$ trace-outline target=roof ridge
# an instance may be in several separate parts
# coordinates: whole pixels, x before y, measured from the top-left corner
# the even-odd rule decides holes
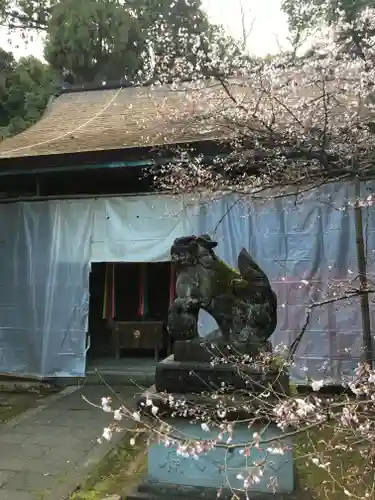
[[[140,83],[135,83],[120,79],[120,80],[108,80],[103,79],[103,80],[99,82],[95,82],[80,84],[70,84],[66,82],[62,83],[57,91],[61,94],[67,93],[82,92],[92,91],[107,90],[117,90],[120,88],[141,88],[150,87],[158,82],[150,80]],[[195,78],[187,78],[179,80],[181,84],[185,83],[196,82]],[[170,85],[176,83],[173,79],[162,81],[162,85]],[[210,78],[202,79],[203,80],[210,80]]]

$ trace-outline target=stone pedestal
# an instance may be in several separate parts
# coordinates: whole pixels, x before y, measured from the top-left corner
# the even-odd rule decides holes
[[[167,446],[162,442],[155,442],[150,445],[148,452],[148,466],[146,480],[132,495],[127,496],[128,500],[164,499],[168,495],[171,500],[178,499],[195,500],[200,499],[215,500],[219,489],[223,488],[221,498],[233,499],[233,488],[240,498],[246,497],[237,490],[243,488],[244,482],[241,476],[245,476],[250,463],[261,463],[266,459],[266,465],[259,482],[252,482],[248,489],[249,497],[253,499],[291,500],[294,489],[294,472],[291,440],[283,437],[282,433],[276,424],[268,422],[254,424],[249,427],[246,420],[257,411],[253,405],[251,409],[228,412],[225,417],[229,421],[235,422],[231,445],[242,445],[228,449],[224,446],[216,446],[205,454],[200,454],[196,459],[179,455],[175,446]],[[224,385],[238,392],[260,393],[271,387],[281,397],[288,392],[288,375],[275,372],[262,373],[249,364],[240,366],[230,362],[231,350],[245,346],[228,347],[223,344],[209,345],[200,345],[196,342],[177,342],[174,349],[174,354],[157,365],[155,380],[155,386],[143,394],[139,402],[141,411],[150,410],[145,401],[150,400],[159,408],[158,416],[172,427],[174,435],[180,435],[184,440],[200,441],[216,439],[219,431],[213,427],[207,432],[201,428],[200,422],[192,423],[187,419],[179,416],[173,418],[165,394],[171,395],[177,400],[182,398],[199,407],[203,404],[217,404],[206,394]],[[247,457],[242,444],[252,442],[254,433],[259,433],[262,441],[268,442],[259,448],[252,447]],[[217,351],[218,359],[228,355],[228,363],[222,363],[217,359],[207,358],[207,347]],[[281,454],[272,454],[272,448],[281,448],[285,451]],[[223,396],[230,399],[234,393]],[[274,484],[274,494],[269,484]],[[227,436],[221,442],[225,443]]]
[[[183,361],[176,361],[173,354],[157,365],[155,375],[155,384],[157,392],[181,393],[196,393],[207,392],[218,389],[224,385],[229,386],[234,389],[241,389],[259,393],[267,387],[271,385],[274,391],[283,394],[288,391],[288,387],[289,381],[287,376],[283,375],[276,378],[274,373],[263,373],[255,371],[250,365],[246,365],[240,366],[232,363],[218,364],[212,364],[203,362]]]
[[[230,358],[237,355],[241,355],[256,356],[262,348],[263,351],[273,352],[270,342],[254,343],[235,342],[229,343],[223,340],[209,340],[199,339],[197,340],[175,341],[173,348],[174,360],[180,362],[201,362],[210,363],[215,358]]]

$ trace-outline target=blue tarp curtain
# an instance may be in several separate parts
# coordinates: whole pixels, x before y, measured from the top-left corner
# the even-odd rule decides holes
[[[89,270],[92,262],[149,262],[168,261],[170,246],[175,238],[189,234],[212,233],[218,221],[232,206],[237,196],[229,195],[214,199],[194,199],[182,197],[148,195],[133,197],[17,203],[0,206],[0,256],[2,264],[0,274],[0,371],[38,377],[82,376],[85,371],[85,352],[89,297]],[[295,198],[243,198],[226,215],[217,230],[218,254],[235,267],[240,248],[245,246],[268,275],[278,296],[279,308],[278,328],[273,337],[274,344],[290,344],[301,329],[308,305],[319,300],[335,288],[336,294],[344,287],[357,271],[353,208],[347,203],[354,198],[351,184],[328,185],[307,193],[296,202]],[[351,371],[359,356],[361,345],[361,322],[359,305],[354,299],[351,304],[337,303],[315,309],[305,337],[298,351],[293,375],[300,383],[308,374],[313,377],[338,379]],[[375,219],[372,209],[364,207],[369,274],[374,273]],[[202,313],[200,320],[200,334],[205,335],[216,326]],[[369,183],[362,186],[365,199],[374,186]]]

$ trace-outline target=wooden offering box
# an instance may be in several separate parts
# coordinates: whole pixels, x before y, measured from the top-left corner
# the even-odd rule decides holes
[[[121,349],[153,349],[155,354],[155,360],[158,361],[159,357],[159,352],[163,345],[163,336],[164,330],[162,321],[114,321],[112,327],[112,332],[113,344],[116,356],[116,360],[120,358],[120,353]]]

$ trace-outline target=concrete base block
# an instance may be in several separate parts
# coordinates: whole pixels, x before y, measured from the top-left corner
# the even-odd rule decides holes
[[[178,454],[176,446],[167,447],[162,443],[151,443],[148,452],[148,465],[146,481],[138,490],[133,498],[159,498],[160,491],[175,489],[182,498],[190,499],[190,494],[194,493],[194,500],[198,498],[209,499],[216,492],[212,498],[216,498],[219,488],[238,491],[243,489],[244,482],[238,475],[246,477],[251,472],[260,478],[259,482],[252,482],[247,491],[252,494],[272,495],[274,492],[280,495],[289,495],[295,491],[295,482],[292,452],[292,443],[290,438],[284,438],[279,428],[275,424],[261,425],[254,425],[250,428],[245,424],[235,424],[231,445],[239,445],[230,449],[218,446],[204,454],[200,454],[198,458],[184,457]],[[175,435],[183,436],[184,441],[192,441],[216,440],[218,430],[205,432],[199,424],[191,424],[184,419],[174,418],[166,421],[174,428]],[[261,440],[268,441],[259,448],[251,447],[247,457],[244,451],[244,447],[253,440],[254,432],[260,433]],[[272,448],[283,448],[284,454],[274,454]],[[266,464],[261,468],[262,475],[258,466],[262,463]],[[175,492],[172,498],[179,498]],[[275,487],[272,491],[270,484]]]

